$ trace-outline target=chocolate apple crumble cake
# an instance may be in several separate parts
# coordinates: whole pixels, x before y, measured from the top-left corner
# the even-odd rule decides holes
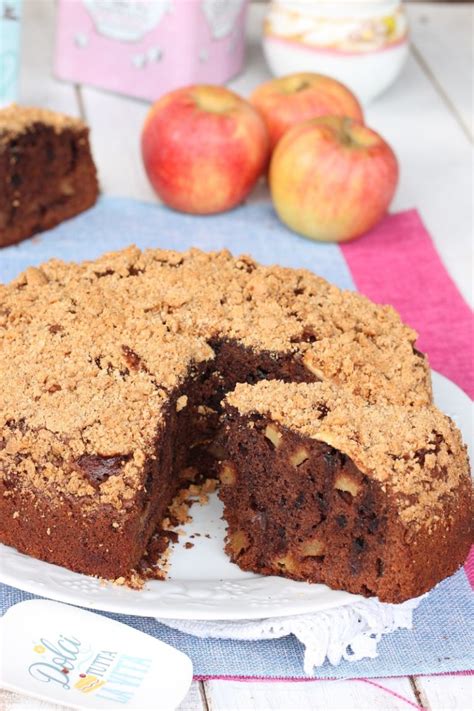
[[[98,191],[96,172],[89,145],[88,128],[81,120],[43,109],[12,105],[0,111],[0,248],[20,241],[38,232],[52,227],[92,206],[97,199]]]
[[[234,258],[227,252],[140,250],[133,247],[84,264],[67,264],[57,260],[29,269],[0,291],[0,541],[28,554],[81,572],[114,579],[138,568],[169,505],[184,482],[218,468],[228,527],[228,553],[245,569],[318,582],[394,602],[422,593],[461,566],[472,540],[472,494],[466,450],[453,423],[433,406],[429,370],[425,357],[415,349],[416,335],[391,307],[376,305],[357,293],[342,291],[307,271],[262,266],[247,257]]]

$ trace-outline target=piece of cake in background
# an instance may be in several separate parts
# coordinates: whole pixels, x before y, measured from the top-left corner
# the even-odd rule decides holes
[[[5,105],[17,100],[19,58],[20,52],[20,31],[21,9],[21,0],[0,0],[0,108]]]
[[[92,206],[96,201],[98,194],[97,176],[89,145],[89,129],[82,120],[44,109],[12,105],[0,111],[0,247],[14,244],[43,230],[48,229]]]
[[[80,83],[89,84],[123,94],[153,101],[163,94],[186,84],[207,83],[223,84],[238,73],[243,67],[245,43],[245,20],[248,0],[88,0],[76,1],[58,0],[55,71],[59,78]]]
[[[408,29],[406,15],[401,0],[374,0],[370,2],[338,1],[294,2],[283,0],[273,0],[267,13],[263,33],[263,46],[266,59],[272,72],[277,76],[298,72],[314,72],[328,75],[347,85],[364,104],[368,103],[392,84],[399,74],[408,55]]]

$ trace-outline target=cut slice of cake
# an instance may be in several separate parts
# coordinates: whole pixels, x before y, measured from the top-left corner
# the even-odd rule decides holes
[[[0,247],[16,243],[38,232],[52,227],[92,206],[98,197],[98,186],[95,167],[91,154],[87,126],[79,119],[43,109],[12,105],[0,111]]]
[[[258,573],[282,575],[368,596],[377,595],[382,601],[399,602],[426,592],[439,580],[453,573],[465,561],[472,539],[472,488],[466,449],[453,422],[432,406],[417,409],[383,404],[372,405],[328,383],[296,384],[274,381],[257,383],[254,387],[240,384],[226,399],[224,438],[227,459],[221,464],[221,497],[225,506],[224,516],[228,524],[227,552],[241,568]]]

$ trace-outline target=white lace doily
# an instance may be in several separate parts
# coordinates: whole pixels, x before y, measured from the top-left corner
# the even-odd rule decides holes
[[[377,645],[383,635],[399,629],[412,629],[412,613],[424,596],[397,605],[382,603],[375,598],[368,599],[314,613],[258,620],[228,621],[199,621],[164,619],[158,619],[159,622],[182,632],[205,638],[233,639],[250,641],[280,638],[292,634],[304,645],[304,671],[308,674],[312,674],[314,668],[322,665],[326,659],[333,665],[339,664],[341,660],[356,661],[377,656]]]

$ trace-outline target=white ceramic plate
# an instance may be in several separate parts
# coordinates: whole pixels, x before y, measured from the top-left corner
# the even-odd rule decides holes
[[[191,510],[193,521],[185,527],[186,535],[181,536],[173,551],[169,576],[166,581],[151,581],[140,591],[101,582],[97,579],[28,557],[9,547],[0,545],[0,580],[7,584],[44,597],[93,609],[133,615],[165,618],[215,620],[253,619],[325,610],[360,598],[341,591],[334,591],[323,585],[297,582],[277,577],[260,576],[244,572],[230,562],[223,550],[225,524],[221,519],[222,507],[215,494],[207,506],[194,505]],[[433,379],[435,399],[439,407],[453,418],[462,431],[466,442],[470,443],[472,428],[472,404],[468,396],[445,377],[434,372]],[[187,550],[183,544],[190,540],[195,546]]]

